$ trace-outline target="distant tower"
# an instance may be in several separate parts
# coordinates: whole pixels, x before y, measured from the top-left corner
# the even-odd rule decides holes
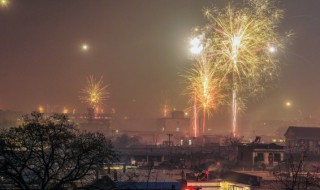
[[[88,119],[87,117],[88,121],[88,122],[92,122],[94,118],[95,114],[95,112],[94,108],[88,108],[87,111],[88,116],[87,114]]]

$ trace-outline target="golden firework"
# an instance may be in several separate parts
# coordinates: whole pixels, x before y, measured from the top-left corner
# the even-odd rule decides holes
[[[7,7],[9,3],[9,1],[7,0],[0,0],[0,6],[3,7]]]
[[[251,0],[241,8],[235,8],[230,5],[220,11],[216,9],[212,10],[206,9],[205,14],[209,21],[207,25],[204,29],[206,35],[207,51],[206,56],[214,66],[216,71],[221,74],[221,82],[225,82],[231,86],[229,90],[235,90],[239,93],[243,92],[247,95],[252,95],[264,89],[260,87],[264,82],[272,79],[277,75],[278,67],[278,60],[274,54],[276,50],[283,47],[282,43],[277,32],[279,20],[282,18],[283,12],[275,8],[270,2],[265,0],[259,1],[255,1]]]
[[[80,100],[86,103],[92,108],[98,108],[98,106],[102,105],[105,100],[109,97],[109,92],[107,91],[108,85],[104,85],[101,76],[99,80],[97,80],[92,76],[91,76],[87,78],[87,85],[83,90],[82,88],[81,93]]]
[[[224,86],[223,91],[230,95],[229,102],[232,106],[233,116],[233,133],[235,136],[236,130],[236,122],[237,112],[240,108],[239,105],[245,105],[245,101],[248,97],[259,94],[264,91],[266,84],[276,77],[278,72],[278,60],[275,55],[276,50],[283,48],[283,43],[278,33],[278,25],[283,15],[283,11],[276,8],[272,2],[268,0],[250,0],[245,3],[237,4],[237,8],[230,5],[223,9],[207,9],[203,12],[208,20],[208,24],[200,31],[205,35],[203,43],[205,48],[203,56],[212,64],[216,74],[220,77],[219,85]]]
[[[190,97],[190,101],[193,103],[193,107],[198,107],[197,112],[201,111],[203,115],[202,125],[202,131],[205,132],[205,125],[206,115],[211,117],[212,111],[216,110],[218,106],[222,102],[223,98],[219,85],[219,81],[216,77],[215,71],[211,64],[204,59],[200,58],[196,64],[194,64],[192,69],[187,73],[186,78],[188,83],[187,86],[187,93]]]

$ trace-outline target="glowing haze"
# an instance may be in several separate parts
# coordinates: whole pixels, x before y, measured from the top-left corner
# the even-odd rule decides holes
[[[225,8],[207,8],[204,13],[209,22],[199,31],[204,35],[202,42],[205,49],[201,55],[211,64],[216,74],[219,81],[219,86],[223,86],[223,90],[230,95],[229,102],[232,106],[232,121],[233,135],[236,136],[237,124],[237,113],[246,103],[247,98],[265,91],[267,85],[277,74],[279,63],[277,56],[274,55],[277,49],[283,48],[283,39],[279,37],[278,30],[280,21],[283,16],[283,11],[276,8],[276,5],[270,0],[250,0],[242,3],[236,2],[228,4]]]
[[[181,93],[185,87],[181,75],[183,71],[191,65],[189,49],[191,29],[196,26],[203,26],[208,22],[203,16],[203,8],[213,6],[219,8],[227,7],[227,1],[216,0],[165,0],[161,1],[139,0],[131,1],[123,0],[85,1],[87,0],[71,1],[16,0],[11,0],[6,6],[0,8],[0,59],[0,109],[20,110],[27,112],[37,109],[40,104],[46,111],[47,105],[55,107],[61,111],[65,106],[70,112],[74,109],[80,112],[86,112],[87,105],[80,102],[79,97],[79,90],[85,88],[87,75],[103,76],[104,81],[111,86],[107,89],[112,96],[108,99],[104,108],[105,112],[110,112],[113,107],[116,114],[123,116],[145,118],[153,118],[161,116],[163,93],[169,100],[168,107],[182,110],[188,107],[188,98]],[[278,81],[274,88],[266,92],[266,96],[258,101],[248,102],[246,114],[242,117],[258,119],[266,118],[270,119],[281,118],[291,112],[293,116],[301,114],[298,110],[302,110],[303,115],[311,115],[315,117],[320,114],[320,107],[317,103],[320,94],[320,90],[317,85],[320,80],[318,59],[320,61],[320,41],[319,36],[320,2],[316,0],[303,1],[299,0],[279,0],[279,8],[286,10],[279,29],[283,32],[292,29],[295,34],[293,41],[285,51],[285,61]],[[230,118],[218,113],[209,122],[215,122],[219,119],[229,125]],[[284,104],[288,100],[293,103],[290,109]],[[87,44],[87,50],[82,49],[82,44]]]

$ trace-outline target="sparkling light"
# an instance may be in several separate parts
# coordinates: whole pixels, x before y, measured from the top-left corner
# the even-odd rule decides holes
[[[279,36],[277,29],[284,11],[278,9],[268,0],[263,1],[259,0],[249,0],[234,7],[229,4],[225,9],[207,9],[204,13],[208,20],[208,23],[202,30],[206,37],[202,42],[205,46],[204,55],[214,67],[216,73],[220,79],[220,86],[224,86],[223,91],[229,94],[229,104],[232,104],[232,127],[233,135],[236,136],[237,131],[236,120],[238,111],[244,108],[248,97],[254,96],[260,94],[265,90],[265,86],[277,76],[278,66],[278,59],[270,55],[283,46],[283,42]],[[271,42],[272,46],[269,45]]]
[[[164,104],[163,106],[162,113],[164,118],[168,117],[169,109],[169,108],[168,104]]]
[[[199,37],[195,37],[191,39],[190,44],[191,45],[190,52],[193,54],[200,54],[202,52],[203,48],[203,46],[201,42],[201,38]]]
[[[104,85],[102,80],[102,76],[99,80],[94,80],[96,79],[92,76],[89,76],[87,80],[87,85],[83,90],[82,88],[80,99],[81,100],[86,103],[91,107],[95,109],[99,108],[97,107],[103,104],[103,100],[104,101],[109,97],[109,93],[107,90],[108,85]]]
[[[202,132],[205,133],[205,128],[206,116],[211,117],[212,111],[216,110],[218,106],[221,102],[223,98],[219,85],[218,81],[216,77],[214,68],[209,63],[204,60],[198,60],[198,61],[189,72],[185,76],[187,80],[187,93],[190,98],[190,102],[194,103],[193,104],[194,113],[197,117],[199,111],[201,111],[203,116],[202,123]],[[196,117],[194,122],[196,123]],[[196,134],[196,130],[194,129]]]
[[[271,46],[270,46],[268,50],[269,50],[270,53],[275,53],[277,51],[275,47]]]
[[[7,1],[9,0],[0,0],[0,3],[1,7],[7,7],[9,2]]]

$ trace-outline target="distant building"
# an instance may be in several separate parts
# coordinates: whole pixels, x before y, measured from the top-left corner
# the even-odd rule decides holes
[[[171,113],[171,117],[166,117],[158,119],[157,126],[157,131],[163,133],[167,134],[170,133],[175,135],[176,136],[185,136],[189,134],[190,130],[190,118],[186,118],[184,112],[182,111],[172,111]]]
[[[311,153],[319,154],[320,152],[320,128],[318,127],[303,127],[289,126],[285,134],[286,142],[287,147],[293,150],[299,151],[303,150],[307,151]]]
[[[260,167],[261,169],[265,169],[265,167],[272,167],[276,165],[280,162],[284,160],[284,147],[273,143],[269,144],[250,143],[252,144],[242,144],[238,146],[238,161],[241,166],[256,167]]]
[[[23,114],[22,112],[7,110],[1,110],[0,108],[0,127],[1,129],[6,128],[15,127],[21,125],[23,121],[23,117],[22,119]]]
[[[111,118],[111,114],[100,113],[96,113],[94,109],[90,108],[88,108],[88,111],[86,115],[82,115],[80,116],[80,120],[75,118],[75,116],[71,116],[72,120],[79,120],[80,122],[78,123],[79,129],[92,132],[100,132],[107,136],[111,136],[112,131],[110,126]]]

